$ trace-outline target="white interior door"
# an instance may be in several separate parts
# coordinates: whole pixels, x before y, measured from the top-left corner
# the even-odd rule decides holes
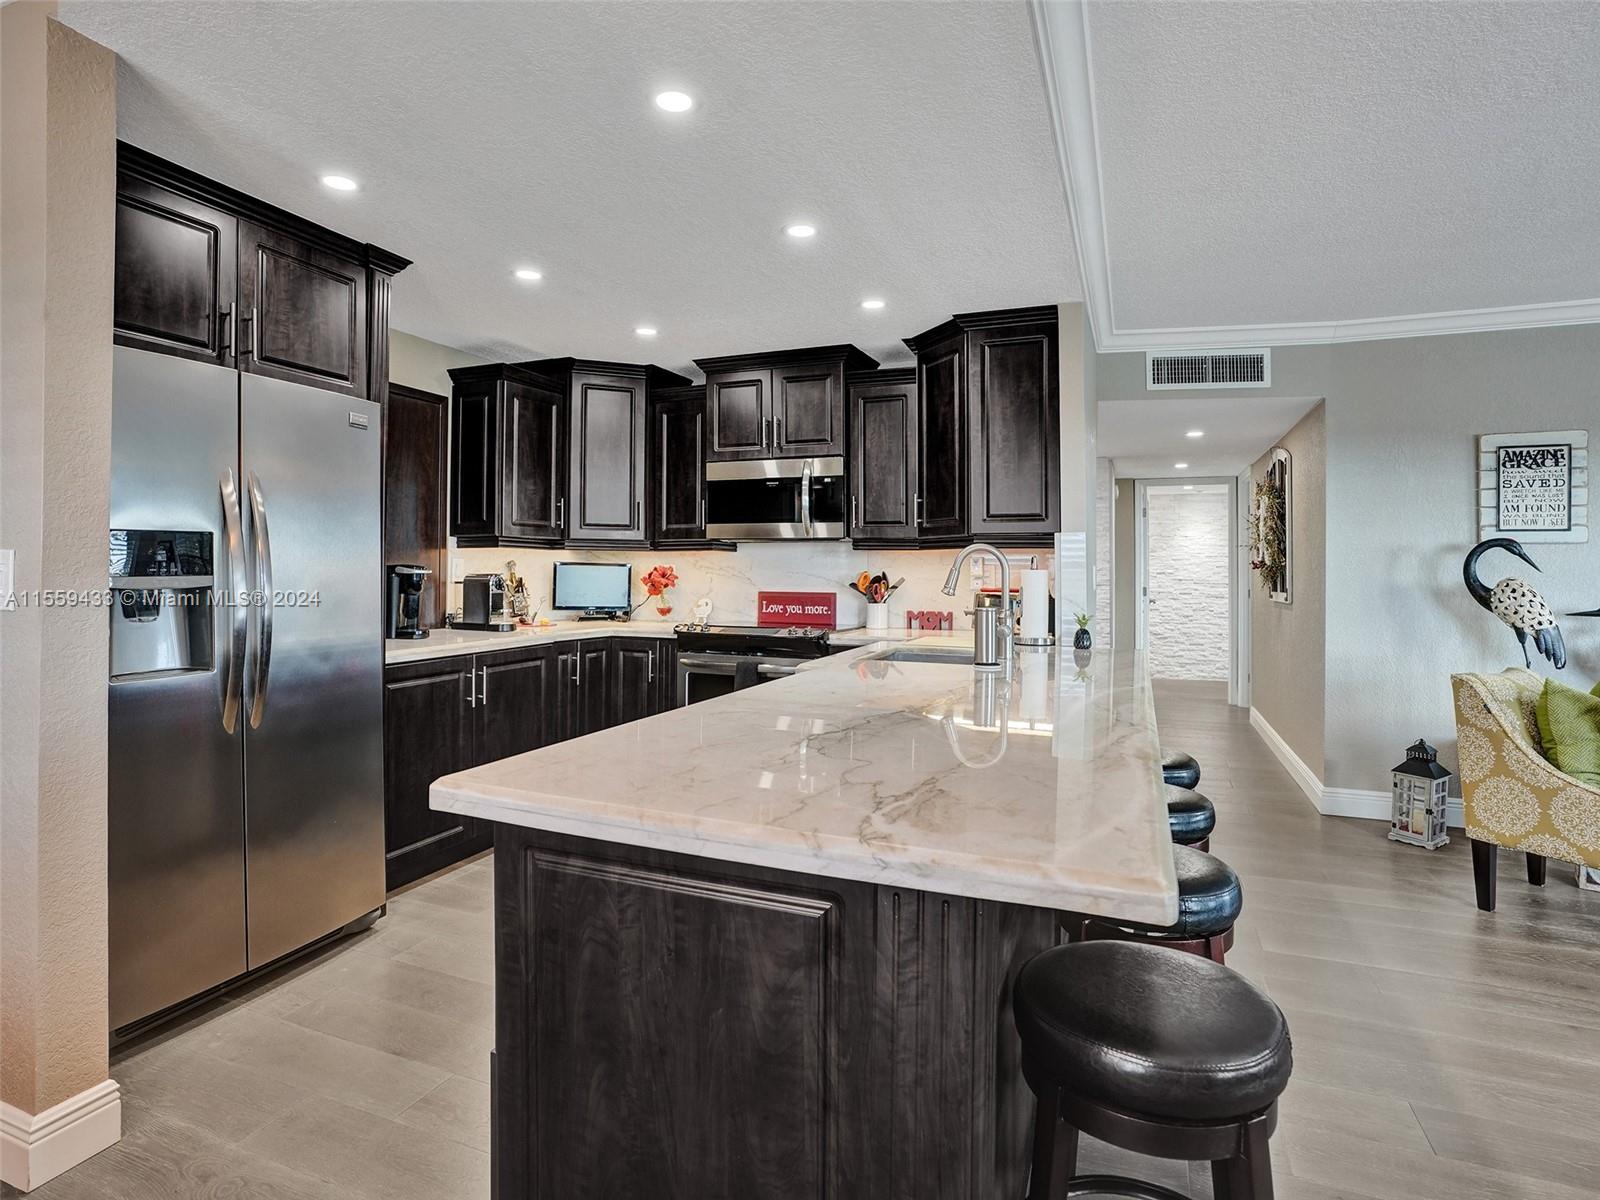
[[[1138,644],[1147,654],[1153,676],[1162,678],[1227,682],[1231,701],[1237,696],[1238,661],[1235,653],[1240,600],[1237,585],[1237,479],[1231,477],[1184,480],[1140,480],[1136,488],[1137,570],[1135,601]]]

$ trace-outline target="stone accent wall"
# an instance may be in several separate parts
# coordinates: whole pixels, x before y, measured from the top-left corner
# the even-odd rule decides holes
[[[1152,673],[1161,678],[1226,680],[1229,674],[1231,637],[1229,599],[1229,497],[1225,491],[1149,491],[1148,495],[1147,540],[1149,597],[1155,602],[1149,609],[1147,631]]]
[[[1100,457],[1096,460],[1095,481],[1096,510],[1095,515],[1095,605],[1092,626],[1096,646],[1109,646],[1112,640],[1113,538],[1113,520],[1114,492],[1112,460]]]

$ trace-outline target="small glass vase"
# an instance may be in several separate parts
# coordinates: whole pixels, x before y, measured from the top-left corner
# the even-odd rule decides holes
[[[669,616],[673,611],[673,606],[669,595],[665,591],[656,597],[656,612],[662,617]]]

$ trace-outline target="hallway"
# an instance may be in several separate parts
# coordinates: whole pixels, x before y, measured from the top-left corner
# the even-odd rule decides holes
[[[1516,855],[1504,855],[1500,911],[1477,912],[1464,839],[1434,854],[1388,843],[1381,823],[1319,817],[1216,683],[1169,682],[1157,686],[1162,741],[1195,754],[1220,819],[1212,848],[1242,874],[1246,905],[1230,962],[1267,988],[1289,1016],[1297,1062],[1273,1145],[1278,1200],[1581,1200],[1600,1179],[1600,1107],[1583,1101],[1600,1071],[1600,895],[1579,893],[1562,867],[1542,891],[1525,885]],[[479,1200],[488,1195],[488,1051],[492,1041],[490,860],[484,857],[396,896],[379,926],[117,1056],[112,1074],[124,1087],[124,1141],[34,1193],[41,1200]],[[1208,1169],[1142,1162],[1145,1175],[1208,1197]],[[1083,1170],[1117,1170],[1128,1160],[1103,1145],[1085,1144]]]

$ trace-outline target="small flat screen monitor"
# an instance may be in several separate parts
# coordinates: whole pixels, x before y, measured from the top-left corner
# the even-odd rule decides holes
[[[554,566],[552,608],[559,610],[576,610],[613,613],[628,613],[631,608],[631,566],[625,563],[557,562]]]

